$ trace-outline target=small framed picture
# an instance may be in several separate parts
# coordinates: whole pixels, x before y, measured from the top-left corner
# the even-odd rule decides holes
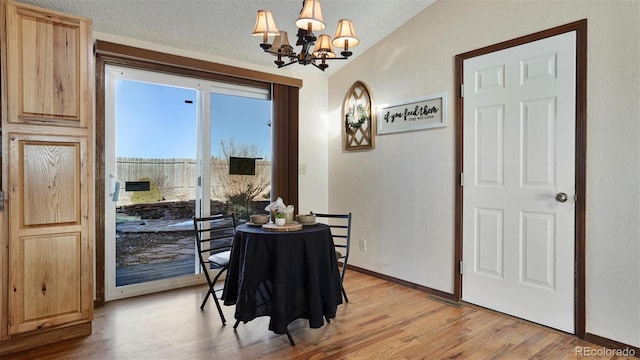
[[[343,124],[343,137],[344,149],[348,151],[355,150],[369,150],[374,148],[375,144],[375,133],[376,115],[374,111],[372,94],[366,84],[360,81],[356,81],[347,93],[343,102],[342,112]]]

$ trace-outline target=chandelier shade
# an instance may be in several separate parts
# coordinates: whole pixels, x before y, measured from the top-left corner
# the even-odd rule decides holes
[[[325,34],[321,34],[317,40],[313,51],[313,55],[319,58],[323,56],[330,58],[336,57],[335,53],[334,53],[331,41],[331,37]]]
[[[333,45],[337,47],[348,49],[349,47],[353,48],[359,44],[359,40],[357,37],[352,21],[348,19],[341,19],[338,24],[336,32],[334,36]]]
[[[260,46],[266,51],[269,47],[265,47],[264,43],[268,43],[268,36],[278,36],[281,34],[277,28],[274,20],[271,11],[262,10],[258,10],[256,21],[252,35],[255,36],[262,36],[263,40],[263,44]]]
[[[280,35],[274,37],[274,42],[273,40],[272,47],[273,51],[278,53],[271,53],[276,56],[279,53],[283,55],[288,55],[293,52],[293,48],[290,44],[288,39],[288,35],[286,31],[280,31]]]
[[[319,0],[307,0],[303,2],[303,7],[299,17],[295,23],[297,27],[311,32],[314,31],[319,31],[325,29],[325,25],[321,9],[321,5]]]
[[[258,10],[253,36],[262,36],[263,40],[260,46],[264,51],[278,57],[274,62],[279,68],[296,63],[303,65],[312,65],[323,71],[328,67],[326,60],[345,60],[353,54],[349,49],[357,46],[359,42],[352,21],[348,19],[339,20],[333,41],[329,34],[320,34],[317,38],[314,32],[326,29],[322,13],[320,0],[304,0],[300,14],[295,23],[298,28],[296,46],[302,46],[298,53],[289,43],[287,32],[278,30],[270,10]],[[336,56],[333,46],[345,49],[341,53],[341,57]],[[273,43],[269,43],[268,37],[275,36]]]
[[[258,10],[255,26],[252,34],[255,36],[261,36],[265,34],[269,36],[275,36],[279,35],[279,30],[278,30],[272,15],[271,11],[262,10]]]

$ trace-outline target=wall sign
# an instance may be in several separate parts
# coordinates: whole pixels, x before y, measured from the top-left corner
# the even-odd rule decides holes
[[[410,131],[442,127],[446,127],[446,93],[441,93],[412,100],[391,104],[387,104],[378,106],[378,121],[377,134],[385,134]]]

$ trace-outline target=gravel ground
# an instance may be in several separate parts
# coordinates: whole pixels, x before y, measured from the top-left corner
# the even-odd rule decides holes
[[[128,266],[161,262],[180,259],[194,256],[195,242],[192,227],[190,220],[141,220],[117,224],[116,235],[116,258],[117,266]]]

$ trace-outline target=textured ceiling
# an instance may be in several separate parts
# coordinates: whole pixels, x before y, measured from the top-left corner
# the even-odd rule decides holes
[[[302,6],[302,0],[18,0],[21,2],[93,19],[93,29],[98,32],[113,34],[187,50],[191,50],[265,66],[272,66],[275,58],[261,52],[259,45],[261,38],[251,36],[257,9],[272,10],[278,29],[289,32],[289,40],[293,43],[296,30],[294,23]],[[322,11],[326,26],[325,32],[333,37],[339,18],[352,19],[361,43],[353,49],[353,59],[385,37],[436,0],[322,0]],[[345,61],[333,61],[325,73],[330,75],[343,65]],[[321,73],[311,65],[306,71]]]

